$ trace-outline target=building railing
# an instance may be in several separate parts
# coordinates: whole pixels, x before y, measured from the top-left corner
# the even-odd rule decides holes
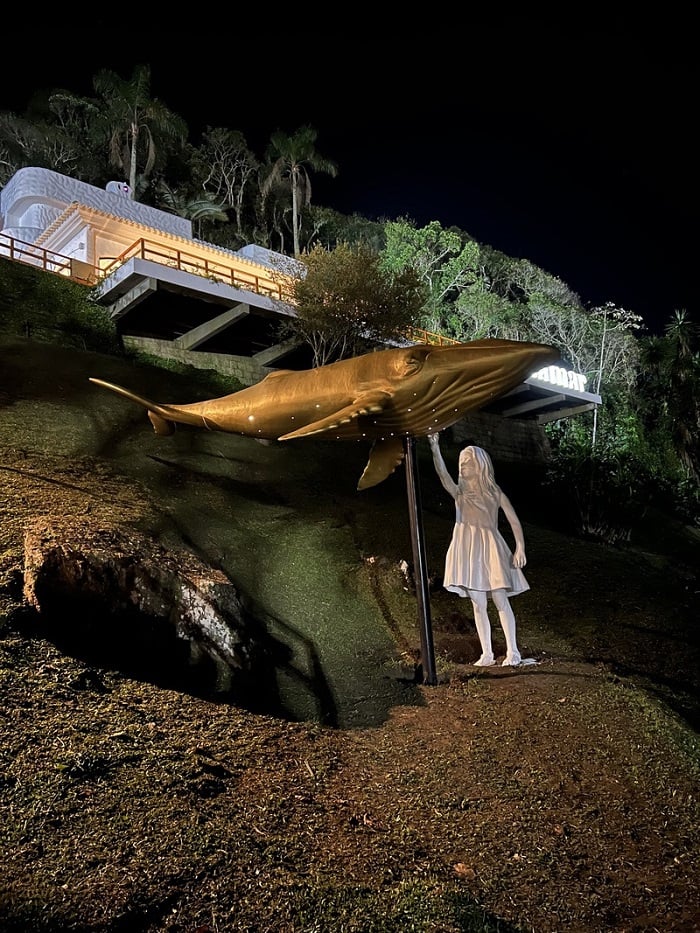
[[[98,266],[35,245],[4,234],[0,234],[0,255],[68,278],[82,285],[93,286],[110,276],[121,266],[132,258],[140,258],[215,281],[272,298],[289,301],[291,291],[285,286],[283,273],[279,273],[279,280],[274,276],[261,275],[187,252],[140,238],[118,256],[107,261],[103,258]]]
[[[38,268],[44,271],[66,277],[81,285],[92,286],[97,283],[99,276],[99,271],[95,266],[80,260],[60,254],[4,234],[0,234],[0,255]]]
[[[157,263],[181,271],[201,276],[210,280],[281,300],[288,300],[290,290],[283,286],[283,272],[277,277],[257,274],[199,255],[141,238],[107,264],[101,267],[100,276],[103,280],[108,277],[127,261],[136,258]]]
[[[419,344],[427,344],[441,346],[459,345],[460,341],[416,327],[409,327],[406,332],[407,339]]]

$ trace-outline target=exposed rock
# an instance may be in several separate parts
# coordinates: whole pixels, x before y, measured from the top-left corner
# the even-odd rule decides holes
[[[46,635],[69,650],[128,673],[149,672],[155,664],[168,681],[198,671],[200,680],[216,692],[230,691],[238,680],[246,680],[254,665],[257,649],[246,627],[248,621],[235,588],[223,573],[202,563],[192,553],[168,550],[131,528],[62,517],[40,517],[26,525],[24,540],[24,600],[38,612]]]

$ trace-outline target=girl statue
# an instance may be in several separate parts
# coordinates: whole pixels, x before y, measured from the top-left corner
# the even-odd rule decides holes
[[[522,570],[526,563],[522,526],[508,498],[496,483],[491,458],[485,450],[476,446],[468,446],[461,451],[459,458],[459,478],[456,484],[450,476],[441,453],[438,433],[428,437],[436,472],[443,486],[455,501],[456,518],[451,541],[446,555],[443,587],[449,591],[471,599],[476,627],[482,650],[481,657],[475,662],[476,666],[491,666],[495,664],[487,605],[489,595],[497,610],[505,638],[507,651],[503,666],[517,666],[523,663],[537,663],[532,659],[522,660],[516,641],[516,623],[509,598],[530,589]],[[503,510],[512,530],[516,545],[514,555],[498,529],[499,509]]]

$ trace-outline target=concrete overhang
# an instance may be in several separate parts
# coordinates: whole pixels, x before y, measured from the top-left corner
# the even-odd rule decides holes
[[[532,375],[510,392],[484,407],[484,411],[498,414],[506,418],[515,418],[536,421],[541,424],[570,417],[576,414],[592,410],[602,402],[600,395],[548,383]]]
[[[108,307],[119,303],[119,318],[129,310],[128,299],[124,300],[131,293],[136,295],[143,281],[147,280],[159,287],[169,288],[183,295],[226,306],[245,304],[282,316],[295,316],[293,307],[277,299],[251,291],[234,287],[230,284],[133,256],[95,287],[96,301]]]

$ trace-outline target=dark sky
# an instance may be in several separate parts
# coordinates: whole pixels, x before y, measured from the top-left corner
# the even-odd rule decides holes
[[[188,31],[123,37],[117,29],[68,45],[53,34],[16,37],[17,44],[47,50],[27,60],[19,79],[0,85],[0,109],[22,114],[36,90],[61,87],[87,96],[93,93],[92,76],[103,67],[129,79],[136,64],[151,65],[151,93],[188,122],[193,143],[208,125],[240,130],[259,158],[275,129],[291,133],[305,123],[318,130],[316,149],[339,166],[337,178],[314,174],[313,203],[376,219],[409,216],[422,225],[434,220],[457,226],[512,257],[528,259],[565,282],[589,306],[611,301],[642,316],[650,332],[660,333],[676,309],[684,309],[699,323],[695,285],[697,246],[697,58],[690,19],[643,21],[636,12],[632,22],[617,13],[601,22],[569,16],[566,23],[509,14],[408,38],[334,34],[257,32],[254,39],[232,25],[219,25],[220,33],[199,44]]]

